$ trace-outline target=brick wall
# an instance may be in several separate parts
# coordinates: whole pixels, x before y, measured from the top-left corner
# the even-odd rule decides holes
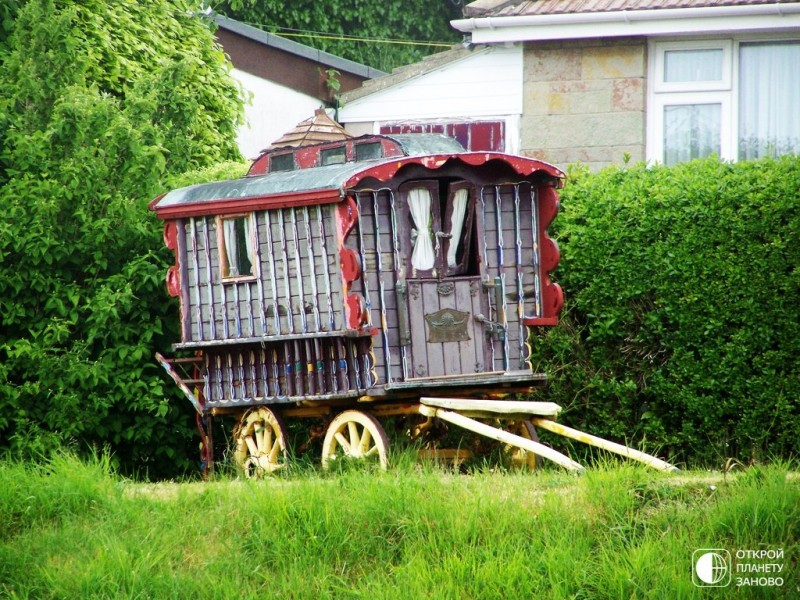
[[[621,164],[626,153],[634,163],[645,158],[645,107],[646,43],[645,39],[616,39],[611,41],[591,40],[562,43],[528,43],[524,50],[523,95],[523,114],[521,122],[521,154],[563,166],[580,161],[595,170],[611,164]]]

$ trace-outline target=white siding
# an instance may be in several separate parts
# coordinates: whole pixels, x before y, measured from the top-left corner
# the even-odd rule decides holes
[[[321,106],[320,100],[234,68],[232,72],[235,79],[241,83],[244,90],[252,95],[250,102],[246,98],[245,115],[246,120],[237,133],[237,143],[244,158],[252,160],[258,157],[261,151],[297,124],[313,115],[315,109]]]
[[[473,55],[351,102],[339,110],[339,118],[341,123],[385,122],[441,118],[453,119],[457,118],[472,119],[488,117],[509,116],[518,117],[522,111],[522,46],[494,46],[474,51]]]

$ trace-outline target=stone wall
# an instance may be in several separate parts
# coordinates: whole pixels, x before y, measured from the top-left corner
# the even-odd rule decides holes
[[[633,163],[645,159],[645,82],[647,58],[647,43],[642,37],[625,39],[561,42],[527,43],[524,50],[523,95],[523,114],[521,124],[521,154],[546,161],[563,168],[572,163],[580,162],[595,170],[611,164],[621,164],[627,154]]]

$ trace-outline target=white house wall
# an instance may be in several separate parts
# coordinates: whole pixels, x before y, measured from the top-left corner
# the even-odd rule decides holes
[[[523,62],[521,45],[511,46],[496,46],[475,50],[475,54],[414,78],[349,102],[339,110],[339,120],[349,128],[363,130],[365,123],[373,123],[373,132],[383,123],[440,119],[449,121],[501,119],[506,121],[507,136],[512,147],[516,145],[514,139],[518,137],[519,118],[522,113],[522,98]]]
[[[245,122],[240,128],[237,135],[237,142],[242,155],[247,159],[257,158],[262,150],[284,134],[296,124],[312,115],[321,105],[320,100],[234,68],[231,74],[251,96],[245,107]]]

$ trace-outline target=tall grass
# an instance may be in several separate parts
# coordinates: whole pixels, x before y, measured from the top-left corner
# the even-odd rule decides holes
[[[599,466],[580,478],[547,469],[533,475],[480,471],[464,475],[406,460],[386,473],[349,469],[326,475],[309,468],[264,481],[219,480],[208,483],[137,484],[115,477],[103,458],[87,463],[65,456],[39,466],[0,462],[0,597],[23,598],[453,598],[678,598],[725,597],[736,592],[736,598],[797,597],[800,508],[800,479],[788,477],[786,465],[755,468],[735,476],[665,475],[626,465]],[[696,548],[784,549],[783,588],[700,589],[691,584],[691,554]]]

